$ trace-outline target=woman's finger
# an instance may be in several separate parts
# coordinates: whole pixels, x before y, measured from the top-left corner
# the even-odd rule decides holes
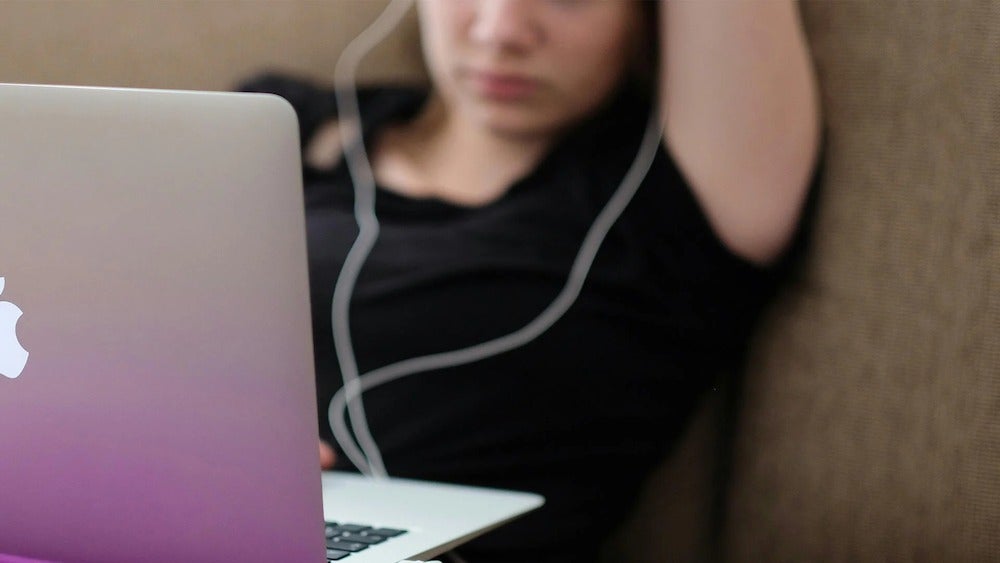
[[[320,440],[319,445],[319,455],[321,468],[326,469],[332,469],[336,460],[336,455],[333,449],[326,443]]]

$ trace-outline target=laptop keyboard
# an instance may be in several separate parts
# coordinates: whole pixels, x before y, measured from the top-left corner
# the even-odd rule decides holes
[[[405,534],[406,530],[387,528],[379,528],[358,524],[339,524],[335,522],[326,522],[325,529],[327,556],[327,562],[338,561],[348,558],[351,554],[365,550],[370,546],[382,543],[392,538]]]

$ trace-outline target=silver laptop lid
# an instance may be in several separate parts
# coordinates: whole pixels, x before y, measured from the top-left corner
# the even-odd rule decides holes
[[[323,562],[321,483],[316,451],[317,431],[298,129],[293,109],[278,97],[259,95],[0,85],[0,275],[5,281],[0,298],[0,398],[0,553],[71,562]]]

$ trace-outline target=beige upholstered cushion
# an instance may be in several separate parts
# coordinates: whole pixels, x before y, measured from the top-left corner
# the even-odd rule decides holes
[[[727,562],[780,561],[1000,561],[1000,174],[1000,3],[995,1],[839,2],[816,0],[804,4],[805,20],[821,76],[831,143],[815,243],[804,278],[780,301],[757,340],[745,392],[727,530]]]
[[[347,43],[378,15],[386,2],[377,0],[0,0],[0,82],[56,83],[111,86],[228,90],[238,80],[264,68],[277,68],[331,81],[337,57]],[[409,20],[371,55],[359,71],[361,81],[406,81],[423,77],[415,20],[411,11]]]

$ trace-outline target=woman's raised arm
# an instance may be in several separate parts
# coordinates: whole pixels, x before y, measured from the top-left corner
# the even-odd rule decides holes
[[[661,61],[659,91],[660,110],[664,120],[664,142],[694,190],[717,234],[734,253],[761,265],[776,259],[793,233],[816,160],[820,137],[820,104],[814,70],[795,0],[671,0],[660,2]]]

